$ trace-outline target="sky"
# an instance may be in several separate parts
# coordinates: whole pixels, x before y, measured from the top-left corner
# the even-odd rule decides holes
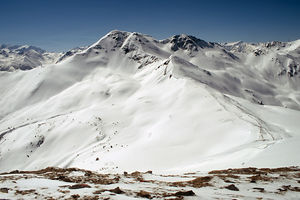
[[[195,36],[206,41],[219,42],[243,41],[250,42],[283,41],[289,41],[300,39],[300,0],[284,0],[280,1],[272,0],[174,0],[108,0],[104,1],[96,0],[0,0],[0,44],[27,44],[37,46],[49,51],[66,51],[74,47],[90,45],[112,30],[118,30],[143,33],[152,36],[157,39],[164,39],[177,34],[186,34]]]

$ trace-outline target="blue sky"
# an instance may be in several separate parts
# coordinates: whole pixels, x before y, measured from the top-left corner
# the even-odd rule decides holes
[[[64,51],[77,46],[91,45],[108,32],[115,29],[128,31],[145,33],[159,39],[163,39],[176,34],[186,33],[208,41],[224,42],[241,40],[250,42],[269,41],[275,40],[286,41],[300,39],[300,1],[294,0],[271,1],[267,0],[252,0],[248,1],[238,0],[175,0],[171,1],[165,0],[158,1],[154,0],[109,0],[103,1],[87,0],[0,0],[0,44],[28,44],[37,46],[50,51]]]

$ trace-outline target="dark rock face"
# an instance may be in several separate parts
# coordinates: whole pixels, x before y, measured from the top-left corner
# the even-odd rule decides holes
[[[195,193],[191,190],[187,191],[180,191],[175,193],[175,196],[195,196]]]
[[[77,189],[86,188],[90,188],[92,187],[87,184],[85,184],[81,183],[83,184],[76,184],[69,187],[69,189]]]
[[[206,42],[193,36],[181,35],[176,35],[171,38],[164,41],[163,42],[163,43],[167,43],[169,42],[172,44],[171,49],[171,50],[176,51],[180,49],[192,51],[198,51],[199,49],[208,48],[212,48],[214,45],[211,43]]]
[[[114,40],[115,42],[114,46],[113,47],[113,48],[117,48],[121,47],[126,38],[130,35],[129,34],[128,32],[118,31],[113,31],[111,32],[106,36]]]
[[[225,188],[229,190],[235,191],[239,191],[239,189],[233,184],[226,186]]]

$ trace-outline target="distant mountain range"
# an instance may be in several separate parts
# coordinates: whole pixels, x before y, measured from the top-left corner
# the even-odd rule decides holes
[[[84,49],[86,47],[72,49],[64,53],[60,53],[48,52],[40,48],[34,46],[22,45],[8,45],[2,44],[4,45],[0,45],[0,71],[6,71],[25,70],[29,70],[39,66],[43,66],[59,62],[68,57]]]

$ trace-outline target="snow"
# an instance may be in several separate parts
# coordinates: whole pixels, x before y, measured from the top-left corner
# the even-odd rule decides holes
[[[37,47],[26,45],[21,46],[17,45],[14,46],[10,45],[0,45],[0,71],[6,71],[25,70],[29,70],[39,66],[43,66],[56,62],[57,59],[61,56],[62,56],[61,53],[47,52]]]
[[[126,199],[141,199],[140,193],[141,189],[153,199],[167,199],[171,198],[198,199],[230,199],[234,198],[249,199],[255,199],[259,198],[268,199],[299,199],[299,189],[296,177],[299,172],[299,168],[264,169],[256,169],[252,168],[240,169],[234,169],[205,173],[196,173],[180,175],[161,175],[146,173],[136,172],[132,174],[117,174],[103,175],[90,172],[89,176],[85,175],[88,172],[77,169],[64,169],[67,170],[77,170],[70,173],[70,171],[65,171],[55,168],[49,169],[44,172],[40,171],[36,172],[20,172],[4,175],[0,175],[0,192],[2,198],[42,199],[51,198],[63,199],[78,198],[82,199],[95,198]],[[100,182],[96,184],[94,183],[100,179],[113,181],[108,184]],[[74,189],[74,185],[78,184],[79,180],[81,185],[86,187]],[[181,192],[193,191],[189,196]],[[79,175],[75,179],[73,176],[75,171]],[[235,189],[229,188],[228,186],[234,187]],[[62,179],[68,180],[68,182],[63,181]],[[183,195],[178,194],[179,190]]]
[[[73,51],[58,62],[26,71],[0,72],[0,172],[10,171],[14,169],[29,170],[41,169],[49,166],[68,167],[76,167],[103,172],[144,171],[151,170],[160,174],[179,173],[248,166],[273,167],[299,165],[300,161],[297,155],[300,139],[299,131],[300,108],[299,77],[300,59],[298,55],[299,40],[291,43],[249,44],[241,42],[229,44],[208,43],[186,35],[175,36],[167,40],[159,41],[147,35],[118,31],[112,31],[91,46]],[[176,51],[172,50],[172,45],[177,45]],[[254,54],[259,50],[260,54]]]

